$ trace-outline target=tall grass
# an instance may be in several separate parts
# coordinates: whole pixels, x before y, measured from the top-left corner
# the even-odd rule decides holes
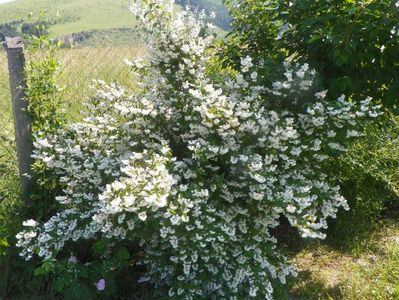
[[[7,60],[6,53],[0,47],[0,146],[2,142],[2,138],[6,137],[9,138],[13,135],[12,113],[11,98],[10,91]]]
[[[136,86],[134,79],[129,68],[124,61],[127,59],[133,59],[141,55],[145,51],[143,47],[113,47],[95,48],[89,47],[73,49],[63,49],[58,53],[61,70],[60,83],[65,85],[66,89],[66,93],[64,99],[67,106],[67,115],[73,117],[77,116],[82,107],[82,101],[91,96],[93,92],[90,87],[95,79],[99,79],[108,82],[114,82],[128,89],[135,90]]]
[[[0,49],[0,240],[2,241],[0,244],[0,299],[4,298],[7,288],[9,275],[12,271],[8,262],[13,252],[12,248],[6,246],[4,241],[7,241],[10,245],[14,243],[15,239],[15,234],[18,232],[21,225],[21,214],[22,202],[20,199],[20,191],[19,187],[17,162],[14,139],[14,131],[12,115],[12,110],[8,71],[6,53]]]
[[[90,87],[93,83],[93,80],[103,80],[107,82],[115,82],[124,87],[133,91],[136,89],[135,81],[130,69],[125,62],[126,59],[133,59],[144,54],[144,48],[139,46],[117,46],[115,47],[101,47],[61,48],[57,53],[57,58],[59,62],[59,74],[58,83],[66,88],[63,97],[63,102],[66,112],[66,118],[74,120],[79,119],[80,112],[83,107],[83,101],[94,94]],[[27,60],[38,59],[37,54],[33,55],[27,52]]]
[[[9,82],[8,69],[6,55],[5,51],[0,51],[0,206],[2,205],[4,200],[11,194],[15,194],[14,186],[18,186],[17,175],[17,163],[14,139],[14,131],[12,111],[11,98]],[[0,209],[0,239],[2,236],[2,230],[1,228],[5,221],[2,220],[1,211],[1,206]]]

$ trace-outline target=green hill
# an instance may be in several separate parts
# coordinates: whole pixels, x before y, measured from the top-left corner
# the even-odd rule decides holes
[[[114,28],[131,28],[134,24],[134,19],[128,9],[129,4],[129,0],[71,0],[19,0],[0,5],[0,19],[3,23],[17,20],[21,18],[26,18],[30,12],[46,11],[46,17],[54,19],[54,25],[51,26],[51,31],[53,36],[61,36],[70,34],[75,32],[107,29]]]
[[[125,30],[134,28],[135,20],[129,10],[129,0],[29,0],[15,0],[17,1],[0,4],[0,22],[3,26],[0,25],[0,33],[11,35],[7,26],[11,24],[14,28],[33,21],[27,20],[27,16],[32,12],[37,15],[39,11],[46,11],[45,15],[50,21],[50,35],[54,37],[67,36],[78,33],[83,32],[85,37],[91,38],[98,42],[101,38],[102,31],[109,37],[110,35],[115,37],[115,39],[119,39],[122,34],[115,29]],[[221,0],[197,0],[199,8],[207,8],[208,13],[212,10],[217,11],[210,4],[213,2],[217,3],[217,10],[220,10]],[[187,1],[181,1],[181,4],[185,5]],[[180,9],[180,5],[176,5],[176,9]],[[205,1],[209,3],[204,6]]]

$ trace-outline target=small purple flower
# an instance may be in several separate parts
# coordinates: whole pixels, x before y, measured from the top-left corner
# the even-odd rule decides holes
[[[68,260],[69,263],[76,264],[78,261],[77,257],[72,255]]]
[[[106,284],[105,279],[100,279],[96,284],[96,286],[97,290],[102,291],[105,289]]]

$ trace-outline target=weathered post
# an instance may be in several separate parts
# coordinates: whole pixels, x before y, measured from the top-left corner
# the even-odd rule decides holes
[[[27,101],[23,98],[25,97],[26,81],[24,71],[25,62],[23,41],[20,37],[10,38],[6,37],[6,48],[7,52],[9,73],[13,110],[15,133],[21,187],[24,203],[29,206],[29,197],[31,166],[32,160],[31,156],[33,148],[30,116],[28,112],[28,106]]]

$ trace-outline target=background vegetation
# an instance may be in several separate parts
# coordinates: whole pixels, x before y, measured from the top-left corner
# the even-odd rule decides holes
[[[33,23],[25,18],[32,12],[45,11],[48,24],[51,25],[50,37],[55,38],[61,38],[66,41],[72,41],[76,44],[92,45],[99,46],[104,45],[111,46],[115,44],[124,44],[125,46],[137,44],[137,33],[133,29],[136,23],[129,10],[130,0],[118,0],[114,1],[106,0],[88,0],[84,1],[74,0],[69,1],[65,0],[16,0],[18,1],[2,4],[0,4],[0,34],[11,36],[21,31],[21,27],[29,28]],[[216,15],[215,24],[221,27],[217,32],[223,34],[223,31],[229,29],[229,19],[227,11],[222,4],[220,0],[213,1],[207,0],[182,0],[176,2],[176,11],[189,4],[193,7],[204,9],[208,12],[215,11]]]

